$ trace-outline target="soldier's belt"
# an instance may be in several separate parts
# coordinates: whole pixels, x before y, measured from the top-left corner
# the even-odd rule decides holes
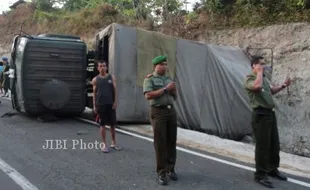
[[[254,108],[254,111],[260,111],[271,112],[275,112],[275,108],[271,108],[257,107],[259,108]]]
[[[162,109],[171,109],[173,106],[169,104],[169,105],[153,106],[151,107]]]

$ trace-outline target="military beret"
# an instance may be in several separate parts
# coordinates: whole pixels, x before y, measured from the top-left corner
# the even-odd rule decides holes
[[[158,56],[153,59],[152,62],[153,65],[156,65],[167,60],[167,56],[161,56],[163,55],[159,56]]]
[[[265,58],[262,56],[254,55],[253,57],[252,55],[251,62],[251,66],[252,66],[257,63],[258,63],[259,59],[260,60]]]

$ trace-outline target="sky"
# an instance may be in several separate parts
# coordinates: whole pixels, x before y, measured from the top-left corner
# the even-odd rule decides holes
[[[9,6],[13,4],[15,1],[16,0],[0,0],[0,13],[2,13],[2,11],[6,11],[9,10]]]
[[[9,6],[10,6],[15,2],[18,0],[0,0],[0,13],[2,13],[2,11],[6,11],[9,10]],[[200,1],[198,0],[188,0],[186,1],[190,3],[187,6],[187,10],[190,11],[191,11],[193,6],[192,6],[196,1]]]

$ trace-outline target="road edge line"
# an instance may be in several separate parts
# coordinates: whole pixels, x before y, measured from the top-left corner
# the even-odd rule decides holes
[[[177,150],[200,157],[204,158],[218,162],[228,165],[254,172],[255,170],[255,168],[250,167],[232,162],[218,158],[204,154],[184,148],[177,146]],[[152,142],[154,140],[148,137],[124,130],[122,129],[116,128],[116,131],[125,134],[135,137]],[[287,182],[288,181],[302,186],[309,187],[310,189],[310,183],[308,183],[298,180],[292,178],[288,178]],[[98,125],[96,122],[88,119],[78,117],[74,117],[77,119],[93,125]],[[110,127],[107,126],[108,130]]]
[[[35,186],[22,175],[16,170],[13,168],[2,159],[0,157],[0,169],[6,174],[18,185],[24,190],[37,190],[39,189]]]

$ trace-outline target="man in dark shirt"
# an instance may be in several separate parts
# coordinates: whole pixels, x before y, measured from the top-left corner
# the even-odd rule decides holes
[[[105,125],[109,125],[112,139],[112,142],[110,147],[116,150],[121,150],[121,148],[116,145],[116,140],[115,138],[116,134],[115,130],[116,120],[116,108],[117,104],[116,93],[116,81],[114,75],[107,73],[107,63],[104,61],[98,61],[97,66],[99,73],[100,74],[93,78],[92,82],[93,88],[93,94],[94,92],[93,99],[94,111],[99,115],[100,121],[100,132],[103,140],[104,146],[102,150],[104,153],[108,153],[111,150],[106,145],[106,138]]]
[[[10,83],[9,74],[10,66],[9,68],[9,64],[8,60],[9,61],[7,57],[3,57],[2,60],[3,64],[2,77],[2,87],[4,90],[4,95],[3,93],[2,97],[9,97],[9,89]]]
[[[4,68],[2,60],[0,60],[0,93],[1,95],[4,91],[2,86],[3,78],[3,68]]]

